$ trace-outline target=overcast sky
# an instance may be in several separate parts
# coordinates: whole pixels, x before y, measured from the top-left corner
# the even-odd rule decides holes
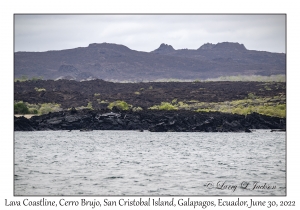
[[[171,45],[176,49],[197,49],[205,43],[236,42],[244,44],[247,49],[274,52],[285,53],[286,25],[285,15],[14,15],[15,39],[15,52],[20,51],[43,51],[69,49],[79,47],[86,47],[91,43],[104,43],[102,42],[121,44],[126,46],[134,50],[149,52],[155,50],[162,43]]]

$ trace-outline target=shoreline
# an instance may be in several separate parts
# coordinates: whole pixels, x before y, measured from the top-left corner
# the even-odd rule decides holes
[[[37,115],[31,114],[23,114],[25,115],[19,114],[14,114],[15,117],[24,117],[28,119],[29,119],[34,116],[38,116]]]
[[[232,114],[216,112],[196,112],[179,110],[175,111],[161,111],[155,110],[139,111],[135,112],[131,111],[122,111],[114,108],[113,110],[106,109],[98,110],[82,110],[78,111],[74,109],[69,111],[63,111],[37,116],[33,116],[29,119],[23,116],[19,117],[14,116],[14,131],[29,131],[52,130],[66,130],[70,131],[75,130],[89,131],[96,130],[132,130],[158,132],[251,132],[251,129],[259,129],[282,130],[286,130],[286,118],[271,117],[255,113],[244,115]]]

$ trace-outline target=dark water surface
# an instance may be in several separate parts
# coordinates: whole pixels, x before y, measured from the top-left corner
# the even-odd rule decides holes
[[[74,131],[70,132],[60,131],[15,132],[14,189],[15,195],[286,195],[286,181],[285,132],[270,132],[270,130],[258,130],[250,133],[160,133],[129,131],[100,131],[84,132]]]

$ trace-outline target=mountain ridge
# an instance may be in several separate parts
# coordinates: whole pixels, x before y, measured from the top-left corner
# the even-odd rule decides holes
[[[37,52],[14,52],[14,68],[15,78],[19,78],[23,75],[30,77],[42,77],[46,79],[68,78],[77,80],[92,79],[97,78],[107,80],[127,80],[134,81],[151,80],[167,78],[186,79],[203,79],[223,76],[246,75],[260,75],[267,76],[277,74],[285,74],[286,68],[286,53],[274,53],[263,51],[248,50],[243,44],[228,42],[222,42],[217,44],[205,43],[196,50],[186,49],[180,49],[176,50],[170,45],[162,43],[157,49],[150,52],[146,52],[133,50],[124,45],[108,43],[93,43],[85,47],[53,51]]]

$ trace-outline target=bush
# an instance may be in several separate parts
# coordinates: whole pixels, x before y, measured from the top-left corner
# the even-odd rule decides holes
[[[119,100],[114,102],[113,102],[108,105],[108,109],[113,109],[111,108],[116,107],[121,110],[129,110],[129,107],[132,106],[128,104],[124,101]]]
[[[149,108],[149,109],[158,110],[156,109],[161,110],[168,110],[166,111],[171,110],[178,110],[178,108],[171,104],[167,102],[161,102],[161,105],[156,105]]]
[[[248,99],[255,99],[256,98],[255,94],[251,93],[248,94]]]
[[[178,103],[177,102],[177,99],[173,99],[171,103],[174,104]]]
[[[42,115],[43,114],[48,114],[50,112],[57,112],[63,110],[60,108],[60,104],[45,103],[40,105],[40,109],[38,110],[38,114]]]
[[[24,75],[20,78],[15,78],[14,81],[17,82],[17,81],[22,82],[33,80],[32,81],[42,80],[44,78],[42,76],[36,77],[35,76],[30,79],[26,76]]]
[[[92,102],[88,102],[87,108],[93,110]]]
[[[25,103],[24,103],[21,101],[14,104],[14,113],[17,114],[29,114],[29,110]]]
[[[32,114],[38,114],[38,110],[33,108],[29,108],[29,113]]]
[[[76,110],[80,110],[87,109],[93,110],[92,102],[88,102],[87,106],[84,106],[76,107]],[[98,103],[99,103],[99,102],[97,99]]]
[[[33,88],[38,92],[45,91],[47,90],[44,88],[38,88],[37,87]]]
[[[60,104],[51,103],[37,104],[30,104],[27,102],[26,102],[21,101],[14,104],[14,113],[17,114],[39,114],[37,115],[47,114],[50,112],[57,112],[62,111],[62,108],[60,106]]]
[[[167,102],[162,102],[160,106],[159,105],[159,110],[177,110],[178,108]]]
[[[142,111],[143,109],[140,107],[133,107],[132,110],[134,112]]]

